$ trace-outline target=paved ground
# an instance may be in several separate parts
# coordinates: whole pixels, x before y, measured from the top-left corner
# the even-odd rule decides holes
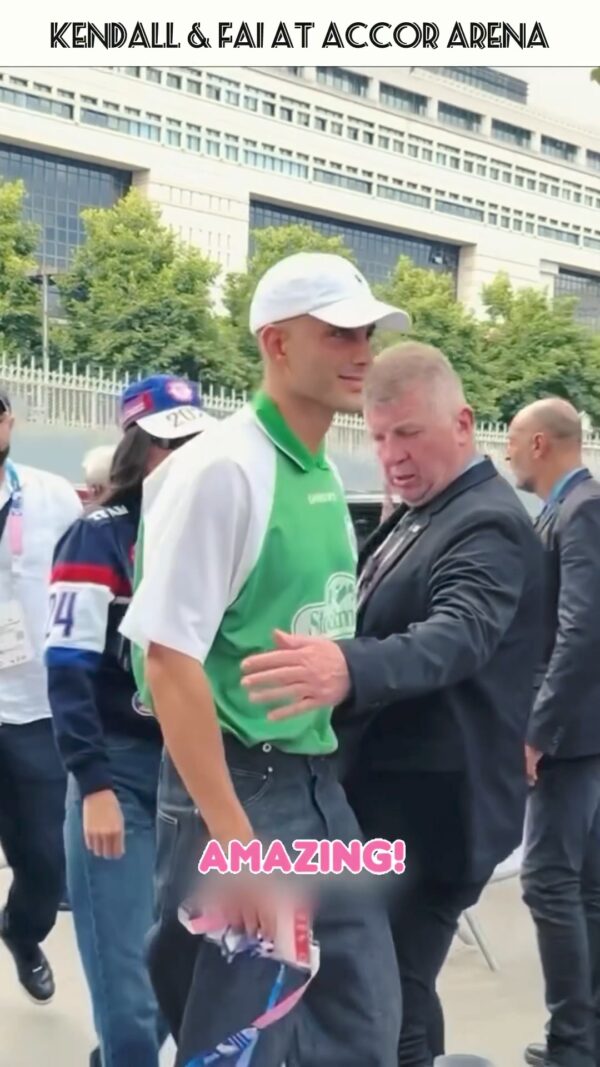
[[[521,1067],[523,1045],[542,1036],[544,1019],[540,974],[531,922],[520,900],[517,881],[512,880],[489,886],[476,912],[500,966],[499,973],[492,973],[475,947],[468,947],[457,941],[447,964],[440,987],[447,1018],[447,1050],[477,1053],[488,1056],[496,1067]],[[57,981],[57,995],[52,1005],[41,1008],[30,1003],[14,981],[11,958],[0,944],[0,1067],[37,1067],[48,1064],[64,1067],[87,1067],[87,1055],[92,1046],[93,1034],[85,987],[74,945],[70,914],[60,914],[57,928],[47,941],[47,951],[55,969]],[[8,880],[7,871],[0,871],[0,901],[4,898]],[[172,1051],[165,1049],[164,1066],[172,1064]]]

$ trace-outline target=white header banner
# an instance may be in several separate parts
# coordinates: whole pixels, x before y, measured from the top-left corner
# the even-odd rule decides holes
[[[7,66],[186,65],[216,66],[282,66],[292,64],[319,66],[435,66],[439,65],[496,66],[598,66],[600,62],[600,3],[587,0],[572,0],[566,7],[557,0],[482,0],[452,5],[445,0],[422,0],[399,4],[394,0],[376,0],[375,4],[330,0],[325,4],[256,0],[251,4],[228,0],[208,6],[175,0],[165,3],[109,3],[56,0],[26,1],[13,6],[6,0],[0,10],[0,64]]]

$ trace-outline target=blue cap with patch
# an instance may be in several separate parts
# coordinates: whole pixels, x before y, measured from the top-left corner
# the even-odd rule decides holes
[[[171,375],[157,374],[131,384],[122,394],[120,405],[120,423],[123,431],[136,424],[153,437],[163,439],[175,439],[201,432],[215,421],[204,410],[203,401],[196,383]]]

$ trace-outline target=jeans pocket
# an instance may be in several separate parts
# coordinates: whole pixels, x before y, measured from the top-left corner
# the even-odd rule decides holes
[[[256,771],[229,766],[229,771],[233,785],[240,803],[246,809],[251,807],[264,797],[271,785],[273,777],[273,773],[270,769],[265,772]]]
[[[155,873],[154,877],[156,910],[157,915],[161,915],[167,908],[180,903],[175,899],[176,893],[176,870],[175,855],[179,838],[179,824],[176,817],[158,808],[157,815],[157,827]]]

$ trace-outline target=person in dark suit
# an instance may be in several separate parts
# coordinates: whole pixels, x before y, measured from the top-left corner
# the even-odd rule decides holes
[[[545,629],[543,663],[527,736],[527,765],[532,788],[528,803],[522,876],[523,894],[535,922],[546,990],[546,1003],[550,1016],[545,1043],[529,1045],[525,1053],[526,1063],[562,1067],[596,1067],[600,1062],[600,486],[582,462],[582,426],[576,410],[564,400],[549,398],[521,410],[509,428],[508,457],[519,485],[538,494],[546,503],[536,525],[544,549],[546,578]]]
[[[274,717],[297,714],[331,701],[335,706],[346,789],[366,837],[406,841],[406,873],[392,882],[389,911],[402,984],[404,1018],[398,1056],[400,1067],[428,1067],[444,1050],[444,1024],[435,986],[463,910],[475,904],[498,863],[506,859],[522,840],[527,788],[524,745],[533,692],[536,650],[541,647],[542,552],[530,521],[515,492],[490,461],[476,452],[474,413],[465,400],[460,380],[440,351],[411,342],[382,354],[366,377],[364,396],[365,416],[389,486],[403,501],[364,545],[359,563],[359,596],[356,639],[334,642],[325,635],[276,635],[277,651],[250,658],[242,667],[254,700],[278,702]]]

